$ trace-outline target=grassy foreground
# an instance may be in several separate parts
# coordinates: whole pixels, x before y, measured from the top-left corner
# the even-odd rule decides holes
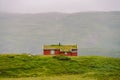
[[[35,77],[21,78],[0,78],[0,80],[96,80],[98,79],[90,78],[85,78],[87,77],[84,78],[79,75],[63,75],[59,76],[45,76],[39,77]]]
[[[49,80],[47,79],[52,80],[120,80],[120,58],[103,57],[97,56],[85,56],[71,57],[65,58],[67,57],[55,58],[51,56],[41,56],[35,55],[37,56],[25,54],[17,55],[19,54],[3,54],[1,55],[0,56],[0,80]],[[23,78],[26,77],[28,78]]]

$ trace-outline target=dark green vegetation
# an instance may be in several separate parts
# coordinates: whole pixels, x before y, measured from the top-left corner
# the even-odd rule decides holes
[[[49,56],[40,56],[36,55],[36,56],[24,54],[21,55],[13,54],[6,55],[8,54],[4,55],[0,55],[0,77],[34,77],[44,76],[61,75],[66,75],[79,74],[83,77],[91,77],[96,78],[102,80],[109,80],[107,79],[116,80],[120,80],[120,58],[101,57],[99,56],[87,56],[69,57],[59,56],[55,57]]]

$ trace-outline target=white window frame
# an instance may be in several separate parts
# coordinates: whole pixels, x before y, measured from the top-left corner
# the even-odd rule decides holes
[[[56,54],[55,53],[55,50],[51,50],[50,53],[52,55]]]

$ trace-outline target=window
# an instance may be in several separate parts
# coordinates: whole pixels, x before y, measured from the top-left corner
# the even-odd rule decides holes
[[[65,52],[65,55],[67,55],[67,52]]]
[[[53,50],[51,50],[51,55],[54,55],[55,53],[55,51]]]

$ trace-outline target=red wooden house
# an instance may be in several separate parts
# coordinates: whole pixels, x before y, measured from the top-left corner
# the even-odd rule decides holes
[[[44,55],[60,55],[73,56],[77,56],[78,55],[77,50],[77,45],[62,45],[58,44],[60,45],[44,45],[43,47],[43,51]]]

